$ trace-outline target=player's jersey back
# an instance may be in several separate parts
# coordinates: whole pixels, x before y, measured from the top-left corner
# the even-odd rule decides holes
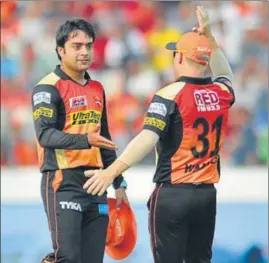
[[[220,174],[219,163],[220,161],[219,152],[223,142],[228,119],[228,112],[234,101],[234,93],[228,79],[222,77],[216,78],[213,83],[212,78],[199,78],[181,77],[178,81],[162,89],[156,93],[150,106],[148,112],[145,122],[144,128],[152,130],[160,135],[160,139],[156,148],[157,162],[157,167],[154,179],[154,182],[158,183],[169,182],[173,184],[182,183],[215,183],[219,181]]]

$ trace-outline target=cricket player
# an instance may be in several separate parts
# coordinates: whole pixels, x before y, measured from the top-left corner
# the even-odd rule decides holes
[[[42,174],[41,191],[43,201],[49,224],[54,252],[46,256],[42,262],[65,263],[99,263],[103,262],[108,220],[108,209],[106,192],[99,196],[89,195],[83,187],[87,179],[84,174],[85,170],[106,168],[116,160],[116,146],[111,140],[107,121],[106,100],[104,89],[100,82],[92,80],[87,72],[92,59],[92,51],[95,38],[95,33],[92,25],[81,19],[67,21],[58,28],[56,36],[56,51],[61,64],[52,72],[40,80],[33,90],[32,97],[32,107],[40,167]],[[119,205],[122,200],[128,201],[125,191],[126,184],[121,175],[113,180],[116,196]]]
[[[149,225],[152,249],[155,263],[210,263],[212,256],[212,246],[215,228],[216,208],[216,189],[214,184],[219,182],[220,176],[220,157],[219,153],[223,143],[228,117],[228,112],[235,100],[232,84],[233,75],[228,62],[211,33],[208,13],[203,6],[198,6],[196,11],[199,24],[199,28],[194,28],[192,32],[185,33],[178,43],[168,43],[166,47],[174,53],[174,68],[177,80],[156,93],[149,107],[142,131],[132,140],[118,159],[106,169],[101,171],[88,171],[84,174],[90,177],[84,186],[87,192],[97,196],[102,195],[110,184],[124,171],[139,161],[156,145],[157,165],[154,180],[156,187],[149,201]],[[208,65],[214,77],[203,77]]]

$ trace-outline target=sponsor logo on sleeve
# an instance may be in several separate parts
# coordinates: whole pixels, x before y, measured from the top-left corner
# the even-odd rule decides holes
[[[34,111],[33,116],[34,116],[34,120],[36,120],[41,116],[47,117],[48,118],[52,118],[53,116],[53,109],[50,109],[45,107],[42,107],[38,108],[38,109]]]
[[[36,105],[42,103],[50,104],[51,102],[51,94],[47,92],[39,92],[35,94],[34,93],[33,100],[34,105]]]
[[[167,109],[165,104],[156,102],[152,102],[154,103],[151,103],[149,108],[148,111],[149,113],[153,113],[158,114],[165,117],[167,113]]]
[[[146,117],[144,123],[144,125],[147,125],[155,127],[162,131],[163,131],[166,125],[167,124],[163,121],[155,118]]]

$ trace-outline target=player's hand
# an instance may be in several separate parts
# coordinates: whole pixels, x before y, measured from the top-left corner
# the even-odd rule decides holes
[[[106,169],[102,170],[93,170],[85,171],[84,173],[86,177],[90,177],[89,178],[86,182],[83,187],[87,192],[88,193],[94,195],[102,196],[110,185],[112,184],[114,180],[114,176]]]
[[[90,132],[88,134],[88,143],[92,146],[98,147],[101,148],[109,149],[113,150],[117,150],[118,148],[113,142],[100,135],[100,124],[97,124],[95,128]]]
[[[212,35],[210,27],[210,21],[208,13],[206,9],[202,6],[197,6],[196,13],[199,25],[199,27],[194,27],[192,30],[208,37],[211,37]]]
[[[120,208],[120,206],[122,203],[123,202],[127,203],[128,205],[129,203],[129,202],[126,192],[125,188],[121,187],[117,189],[115,189],[115,195],[117,202],[117,208]]]

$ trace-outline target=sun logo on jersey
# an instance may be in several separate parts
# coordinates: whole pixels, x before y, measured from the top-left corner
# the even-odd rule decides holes
[[[99,108],[101,108],[102,104],[102,103],[101,99],[97,96],[94,97],[96,103]]]

